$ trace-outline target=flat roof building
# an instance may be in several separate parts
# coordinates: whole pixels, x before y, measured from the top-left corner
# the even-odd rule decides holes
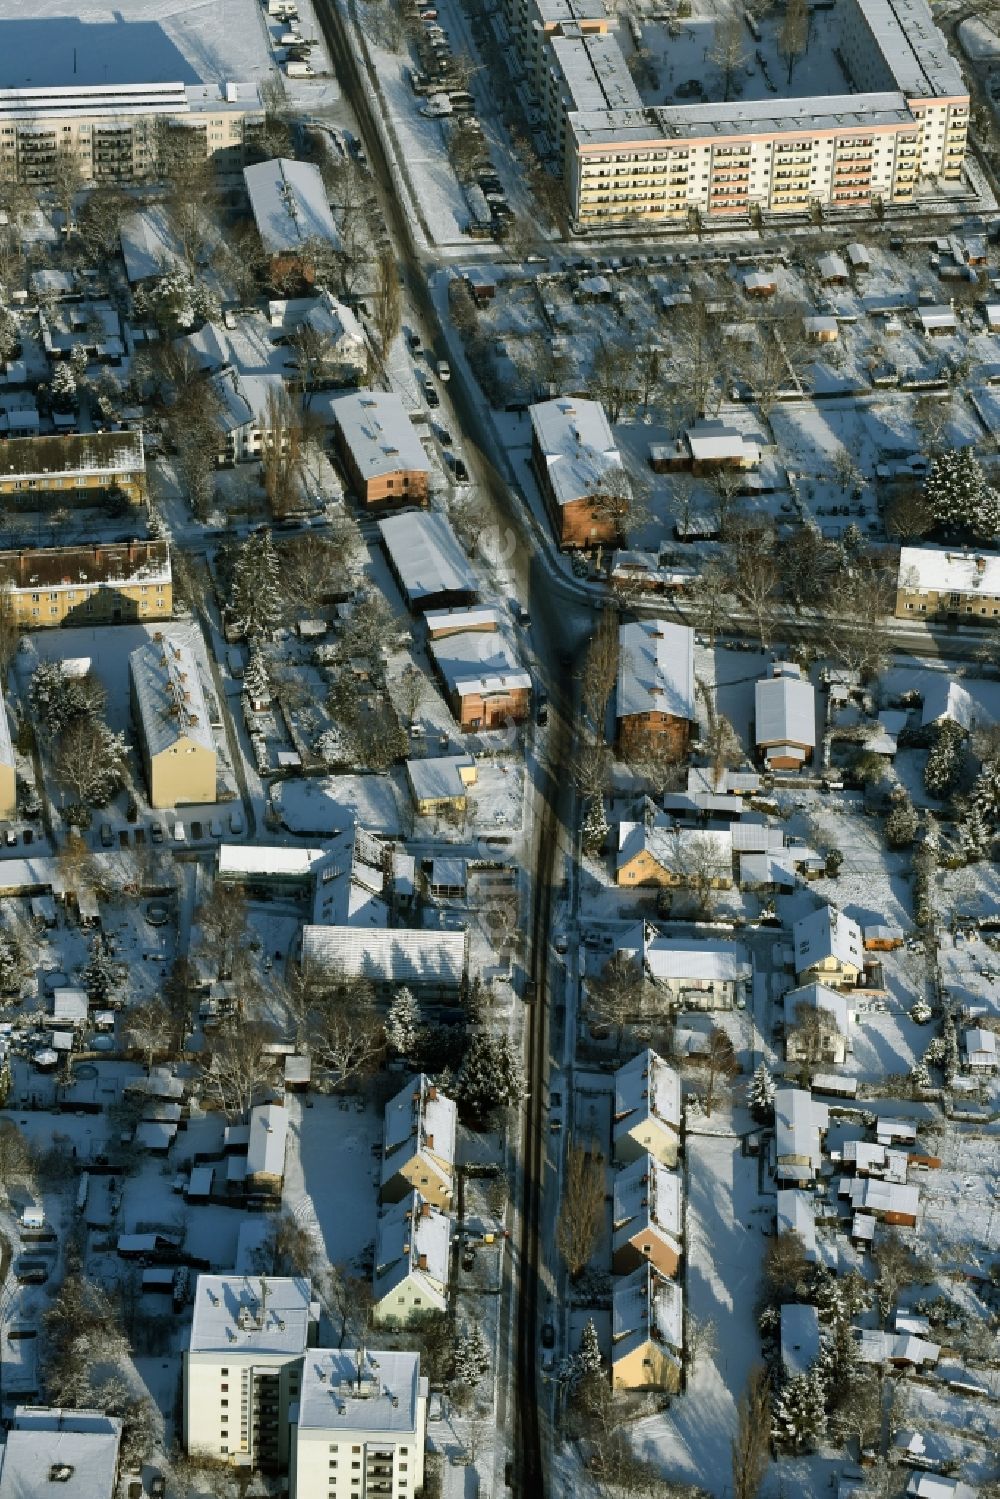
[[[122,1420],[97,1411],[31,1406],[16,1406],[13,1423],[0,1450],[0,1499],[36,1499],[39,1494],[55,1491],[64,1499],[114,1499],[117,1489]]]
[[[918,616],[943,619],[956,623],[995,624],[1000,620],[1000,553],[925,547],[903,547],[900,552],[895,613],[900,619]]]
[[[289,1492],[293,1499],[310,1499],[321,1493],[325,1499],[357,1499],[357,1495],[391,1494],[396,1499],[410,1499],[423,1488],[428,1381],[421,1376],[419,1353],[344,1348],[311,1350],[304,1356],[299,1395],[291,1430],[291,1460]]]

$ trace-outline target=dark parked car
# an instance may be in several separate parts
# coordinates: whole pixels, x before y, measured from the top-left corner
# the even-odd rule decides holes
[[[467,481],[469,477],[467,467],[461,458],[455,458],[454,470],[456,478],[462,482]]]
[[[552,1323],[548,1321],[542,1325],[541,1336],[542,1348],[551,1349],[555,1346],[555,1329]]]

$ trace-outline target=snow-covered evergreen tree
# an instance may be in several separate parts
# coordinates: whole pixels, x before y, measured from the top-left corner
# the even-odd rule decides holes
[[[253,702],[269,701],[272,695],[270,676],[267,662],[259,643],[255,641],[251,647],[243,684],[243,693]]]
[[[455,1088],[458,1101],[467,1115],[480,1122],[492,1109],[513,1104],[519,1101],[524,1092],[521,1072],[507,1036],[493,1037],[480,1031],[473,1036],[456,1078]]]
[[[1000,759],[983,763],[969,794],[969,802],[979,807],[987,823],[993,827],[1000,826]]]
[[[885,836],[889,847],[896,849],[911,846],[917,834],[919,823],[918,815],[910,799],[906,797],[892,808],[885,822]]]
[[[989,485],[970,447],[961,450],[942,453],[934,461],[924,487],[924,496],[929,503],[937,527],[949,534],[967,535],[978,540],[992,540],[1000,529],[1000,497]]]
[[[909,1080],[915,1092],[920,1093],[927,1092],[933,1088],[933,1081],[928,1067],[924,1061],[917,1060],[911,1067],[909,1073]]]
[[[16,358],[21,346],[20,327],[12,314],[7,308],[0,308],[0,363],[6,363]]]
[[[953,719],[943,719],[935,727],[934,736],[924,773],[925,788],[930,795],[942,800],[947,798],[958,784],[964,764],[966,731]]]
[[[89,958],[82,975],[82,981],[91,1003],[98,1004],[106,1003],[116,990],[117,982],[114,969],[104,948],[103,939],[98,934],[93,940]]]
[[[203,280],[194,278],[185,270],[178,268],[169,272],[151,284],[140,289],[135,298],[137,310],[150,315],[162,330],[169,333],[191,329],[218,316],[218,304]]]
[[[471,1386],[476,1385],[489,1369],[490,1363],[489,1357],[479,1326],[471,1325],[463,1330],[456,1339],[454,1351],[453,1376],[456,1381]]]
[[[75,344],[71,350],[70,359],[70,366],[77,386],[85,381],[88,364],[88,356],[85,348],[80,344]]]
[[[963,808],[958,827],[959,847],[967,862],[976,862],[990,856],[994,840],[994,833],[987,820],[980,804],[970,799]]]
[[[406,1057],[412,1056],[416,1046],[420,1028],[420,1018],[418,1006],[412,991],[405,985],[397,989],[391,1001],[386,1022],[386,1037],[389,1047],[397,1056]]]
[[[576,1358],[581,1377],[590,1373],[598,1373],[604,1365],[597,1332],[593,1319],[589,1319],[582,1332]]]
[[[278,559],[270,532],[264,531],[250,536],[240,549],[235,562],[229,603],[234,625],[240,634],[252,640],[271,634],[280,621],[283,612]]]
[[[49,387],[52,406],[57,413],[69,413],[75,409],[77,401],[77,382],[70,364],[65,362],[61,362],[55,365]]]
[[[603,796],[597,796],[590,799],[582,827],[582,838],[584,850],[589,853],[598,853],[603,846],[609,831]]]
[[[23,961],[21,951],[16,939],[7,932],[0,930],[0,993],[9,994],[16,991],[23,975]]]
[[[59,661],[41,661],[33,673],[28,688],[28,701],[35,727],[44,738],[54,738],[74,719],[90,711],[93,701],[81,680],[67,675]]]
[[[753,1074],[747,1092],[747,1104],[752,1117],[759,1123],[767,1123],[773,1118],[776,1087],[774,1080],[765,1062],[761,1060]]]
[[[917,1025],[924,1025],[930,1022],[933,1016],[933,1010],[926,1000],[919,998],[912,1003],[910,1010],[910,1017]]]
[[[817,1364],[807,1372],[787,1380],[772,1399],[772,1437],[777,1447],[799,1453],[814,1451],[823,1439],[826,1428],[825,1389],[822,1368]]]

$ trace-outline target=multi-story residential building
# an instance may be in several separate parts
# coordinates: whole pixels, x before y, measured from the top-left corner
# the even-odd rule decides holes
[[[281,422],[282,401],[285,393],[285,382],[280,374],[268,372],[248,372],[227,366],[210,377],[216,400],[217,422],[220,433],[220,442],[217,461],[225,465],[259,460],[269,447],[273,452],[275,424]],[[287,448],[288,439],[285,433],[281,439],[282,451]]]
[[[129,656],[132,714],[140,736],[151,806],[157,808],[216,802],[216,753],[214,736],[196,659],[187,645],[158,633]]]
[[[895,613],[900,618],[922,617],[945,620],[950,623],[997,623],[1000,618],[1000,554],[919,547],[903,547],[900,553]]]
[[[16,762],[5,701],[0,693],[0,822],[12,820],[16,814]]]
[[[377,1324],[403,1325],[427,1313],[447,1311],[451,1234],[451,1219],[414,1191],[400,1202],[386,1207],[377,1224],[373,1273],[373,1319]]]
[[[800,985],[813,981],[839,988],[857,985],[864,971],[863,940],[860,925],[833,906],[825,905],[793,923],[792,929],[795,973]]]
[[[285,158],[274,158],[243,169],[251,209],[263,247],[270,259],[272,279],[296,275],[309,284],[314,280],[316,247],[325,244],[339,248],[341,243],[319,167],[311,163]]]
[[[172,585],[169,549],[166,541],[144,541],[98,545],[35,549],[0,554],[0,585],[11,602],[15,622],[25,630],[49,627],[156,621],[169,618],[172,611]]]
[[[659,742],[679,759],[686,748],[695,716],[693,649],[694,633],[690,627],[658,619],[643,619],[624,623],[619,628],[619,662],[616,709],[618,740],[624,752],[637,749],[645,742]]]
[[[117,1492],[122,1421],[99,1411],[18,1405],[15,1409],[13,1423],[0,1450],[0,1499],[18,1499],[56,1492],[65,1499],[112,1499]]]
[[[302,1278],[201,1274],[196,1283],[192,1326],[184,1364],[184,1446],[189,1453],[270,1471],[287,1468],[289,1460],[289,1407],[300,1395],[303,1355],[315,1341],[319,1312],[308,1282]]]
[[[428,1383],[420,1374],[418,1353],[339,1349],[316,1349],[305,1354],[299,1398],[292,1431],[289,1493],[292,1499],[411,1499],[423,1487]]]
[[[145,496],[145,470],[142,432],[124,432],[12,438],[4,442],[0,454],[0,495],[11,505],[30,509],[40,504],[65,506],[100,503],[113,496],[121,496],[130,504],[140,504]]]
[[[421,1074],[414,1077],[385,1107],[381,1187],[383,1201],[396,1202],[409,1197],[415,1189],[424,1201],[445,1211],[452,1206],[455,1187],[455,1157],[457,1113],[454,1101],[443,1094],[429,1078]]]
[[[0,65],[0,174],[31,184],[51,182],[60,150],[73,151],[85,181],[128,181],[155,176],[168,154],[179,146],[210,158],[225,172],[240,170],[263,125],[263,109],[256,84],[183,83],[179,77],[186,65],[157,24],[133,20],[91,24],[67,16],[58,27],[42,23],[5,47]]]
[[[507,18],[535,100],[561,163],[572,216],[580,230],[632,222],[669,223],[696,213],[710,219],[749,215],[752,210],[776,214],[801,213],[816,204],[839,208],[911,203],[920,178],[961,179],[969,114],[969,91],[925,0],[846,0],[840,8],[839,58],[855,91],[825,96],[647,106],[632,79],[620,49],[594,5],[578,6],[570,0],[506,0]]]
[[[447,612],[434,615],[437,625],[431,628],[428,646],[431,659],[457,722],[464,729],[490,729],[525,720],[530,711],[533,678],[522,666],[515,641],[496,610],[460,610],[454,627],[450,626]],[[475,616],[469,628],[464,628],[470,615]]]
[[[533,464],[559,545],[568,549],[618,543],[627,501],[629,481],[601,402],[583,399],[559,398],[530,406]]]
[[[430,465],[410,418],[399,396],[393,393],[364,390],[335,400],[330,408],[335,422],[335,439],[353,488],[365,505],[388,504],[427,505]]]

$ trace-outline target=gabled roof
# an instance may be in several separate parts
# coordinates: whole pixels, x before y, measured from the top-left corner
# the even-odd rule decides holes
[[[411,607],[440,594],[463,594],[475,599],[478,591],[477,577],[449,521],[439,511],[400,514],[381,519],[378,524],[383,543],[402,585],[408,603]]]
[[[401,928],[393,929],[324,925],[305,925],[302,937],[302,962],[304,967],[334,968],[350,976],[369,977],[376,983],[432,983],[455,988],[460,986],[465,966],[465,933]]]
[[[811,682],[783,674],[758,680],[755,685],[755,732],[757,745],[790,745],[813,749],[816,743],[815,694]]]
[[[779,1088],[775,1095],[775,1140],[776,1154],[779,1164],[784,1158],[805,1156],[812,1170],[818,1170],[822,1160],[821,1134],[829,1125],[829,1110],[826,1106],[813,1099],[810,1093],[797,1088]]]
[[[943,719],[950,719],[967,731],[971,731],[976,725],[977,708],[974,700],[965,687],[945,676],[935,675],[926,685],[921,720],[922,727],[926,727]]]
[[[385,1209],[377,1222],[373,1283],[375,1301],[383,1301],[408,1282],[419,1284],[423,1307],[446,1311],[451,1229],[451,1222],[447,1215],[422,1200],[417,1191]]]
[[[679,1356],[683,1347],[683,1293],[678,1283],[661,1275],[647,1263],[628,1275],[616,1278],[613,1285],[612,1330],[612,1362],[616,1364],[651,1341],[661,1345],[662,1352]]]
[[[653,1117],[678,1132],[681,1122],[681,1092],[679,1075],[654,1050],[647,1049],[615,1071],[614,1116],[614,1136],[616,1140],[631,1132],[641,1120]]]
[[[619,662],[616,709],[618,718],[657,712],[693,722],[696,715],[693,660],[694,632],[690,627],[659,619],[642,619],[621,624],[619,631]]]
[[[564,504],[592,496],[610,474],[623,472],[623,465],[601,402],[566,397],[532,405],[529,412],[536,441],[545,462],[550,485],[557,503]]]
[[[131,676],[148,753],[152,757],[184,740],[214,753],[215,744],[197,662],[189,645],[175,638],[158,631],[148,642],[131,653],[129,660]]]
[[[616,858],[617,867],[621,869],[645,851],[661,869],[682,879],[693,871],[706,872],[714,879],[732,879],[732,836],[729,830],[706,829],[701,827],[689,828],[644,822],[624,822],[619,825],[619,846]]]
[[[254,1107],[250,1112],[247,1162],[247,1175],[261,1174],[279,1177],[284,1175],[285,1156],[289,1119],[288,1112],[283,1106],[273,1103]]]
[[[791,1024],[795,1022],[797,1006],[801,1005],[822,1010],[830,1016],[839,1035],[846,1037],[850,1029],[850,1008],[847,998],[843,993],[818,982],[812,982],[785,992],[784,1000],[785,1022]]]
[[[446,1095],[425,1075],[419,1073],[385,1105],[384,1120],[382,1182],[390,1180],[405,1162],[418,1154],[432,1152],[434,1158],[450,1170],[454,1169],[457,1119],[457,1110],[454,1101]]]
[[[796,972],[801,973],[817,963],[831,957],[842,963],[862,969],[864,965],[863,944],[860,925],[834,907],[826,905],[793,923],[794,957]]]
[[[341,239],[330,208],[320,169],[311,163],[284,158],[277,158],[244,168],[244,175],[251,208],[265,250],[270,254],[298,252],[311,240],[319,240],[339,246]]]
[[[777,1192],[777,1230],[779,1234],[793,1232],[797,1234],[804,1246],[807,1259],[815,1261],[817,1255],[815,1223],[815,1200],[812,1194],[796,1188],[779,1188]]]
[[[652,1156],[646,1155],[639,1158],[617,1174],[614,1181],[613,1218],[613,1247],[615,1251],[634,1240],[638,1236],[655,1237],[667,1248],[680,1256],[683,1221],[681,1182],[679,1174],[666,1168]]]
[[[668,938],[656,935],[647,940],[644,949],[646,967],[651,977],[658,980],[676,979],[697,981],[734,982],[749,980],[752,970],[748,950],[740,944],[719,939],[694,943],[682,938]]]

